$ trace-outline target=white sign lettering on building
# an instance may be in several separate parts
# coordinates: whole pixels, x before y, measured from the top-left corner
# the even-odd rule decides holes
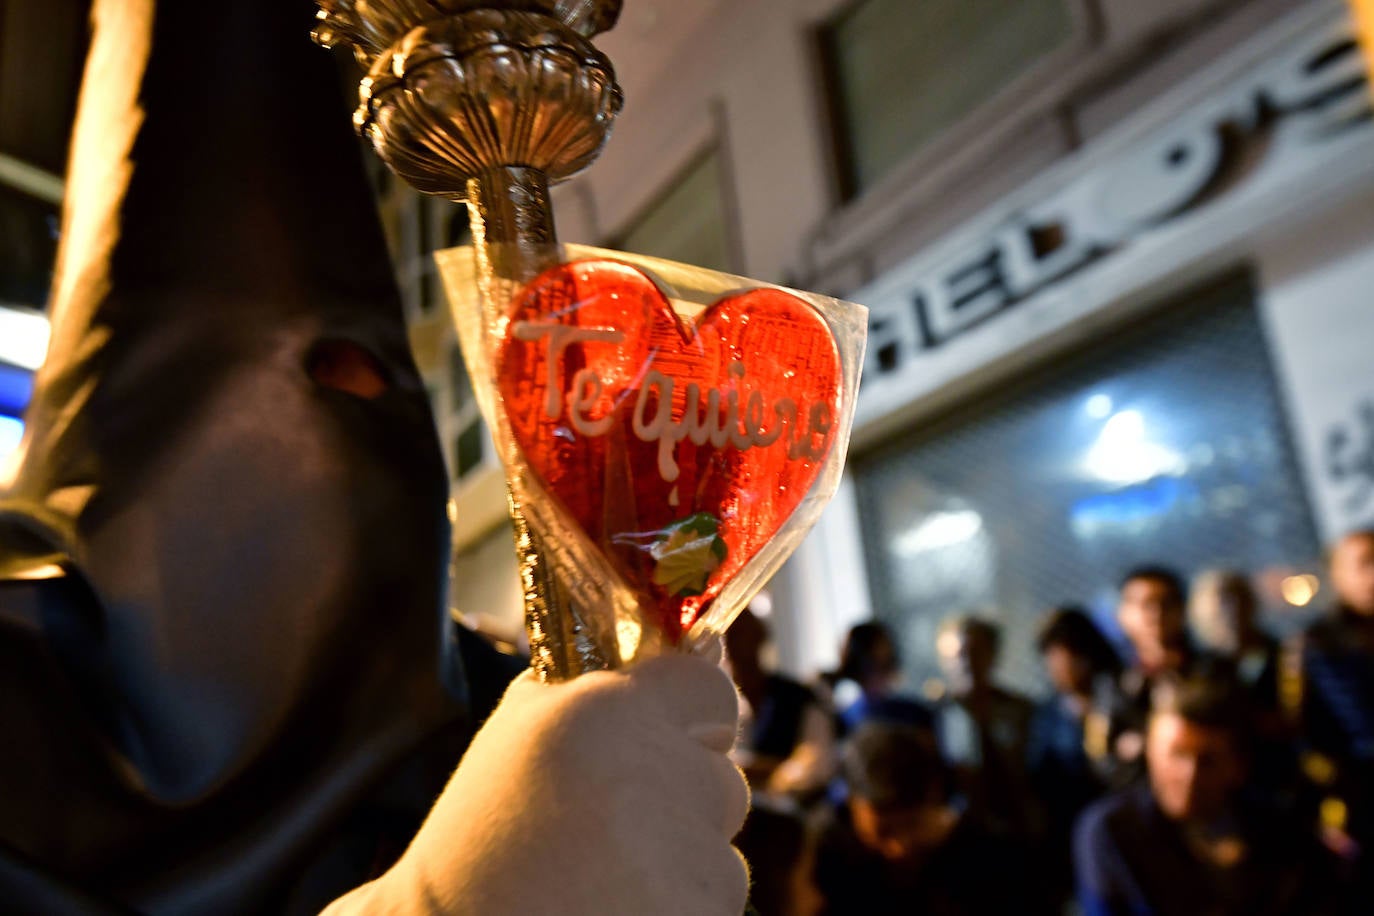
[[[1057,292],[1083,274],[1130,260],[1132,248],[1164,229],[1207,236],[1200,244],[1222,247],[1249,231],[1243,220],[1231,220],[1224,233],[1205,233],[1209,213],[1265,196],[1277,182],[1298,183],[1302,172],[1324,169],[1323,148],[1335,149],[1374,135],[1362,62],[1350,25],[1343,18],[1327,16],[1222,89],[1186,106],[1186,116],[1144,128],[1124,127],[1108,151],[1089,146],[1054,177],[1069,176],[1037,201],[976,221],[987,228],[980,232],[955,232],[949,241],[917,256],[868,290],[853,295],[871,306],[868,354],[857,425],[871,421],[948,380],[938,376],[966,370],[959,360],[929,358],[972,330],[999,322],[1002,316]]]

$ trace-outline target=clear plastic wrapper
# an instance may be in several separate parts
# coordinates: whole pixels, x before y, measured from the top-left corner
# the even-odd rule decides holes
[[[858,305],[668,261],[581,246],[479,246],[437,253],[468,370],[506,471],[535,667],[547,677],[569,676],[587,669],[620,667],[648,654],[691,648],[725,628],[797,546],[838,486],[849,436],[865,338],[866,310]]]

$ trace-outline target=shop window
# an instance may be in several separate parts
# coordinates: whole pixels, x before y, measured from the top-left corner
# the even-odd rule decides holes
[[[469,406],[475,404],[471,382],[460,348],[455,343],[449,350],[449,375],[451,407],[454,416],[470,413]]]
[[[440,294],[438,290],[438,283],[434,267],[428,263],[428,255],[422,261],[419,270],[419,298],[421,313],[427,315],[433,312],[439,302]]]
[[[420,312],[426,315],[431,314],[439,303],[438,285],[432,253],[436,247],[431,223],[433,216],[426,200],[420,198],[417,202],[418,238],[418,256],[416,268],[418,276],[418,293]]]
[[[845,198],[857,196],[940,133],[960,121],[1072,38],[1076,24],[1067,0],[859,0],[821,30],[820,39],[837,142],[841,190]]]
[[[1318,540],[1289,443],[1251,287],[1243,277],[1211,286],[1136,328],[1111,332],[939,420],[919,426],[853,461],[875,614],[895,627],[904,645],[909,683],[915,688],[939,676],[933,647],[936,628],[947,615],[973,610],[993,617],[1005,627],[1001,677],[1023,691],[1044,687],[1033,636],[1048,607],[1067,603],[1084,604],[1113,636],[1117,580],[1127,569],[1146,562],[1170,565],[1189,577],[1211,566],[1248,571],[1259,590],[1267,626],[1279,635],[1298,629],[1326,596],[1299,607],[1285,600],[1282,581],[1320,570]]]
[[[480,415],[470,380],[460,348],[456,343],[449,347],[448,378],[448,429],[457,431],[453,439],[453,448],[451,454],[453,476],[455,480],[461,480],[486,462],[489,449],[486,429]]]
[[[475,419],[457,435],[454,448],[455,478],[460,480],[484,463],[486,433],[484,422]]]
[[[695,161],[671,183],[665,192],[636,218],[633,223],[610,245],[630,251],[724,271],[734,271],[725,205],[723,173],[719,152],[713,149]]]
[[[446,231],[446,247],[451,248],[471,244],[470,217],[466,205],[457,205],[448,217]]]

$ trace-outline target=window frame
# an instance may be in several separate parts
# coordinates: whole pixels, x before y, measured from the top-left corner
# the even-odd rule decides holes
[[[1081,67],[1101,43],[1102,29],[1092,0],[1061,0],[1070,15],[1070,34],[1061,46],[1045,54],[978,105],[888,167],[882,175],[864,188],[858,184],[851,138],[849,134],[833,33],[838,24],[868,0],[848,0],[815,22],[810,29],[810,48],[832,200],[838,209],[849,212],[884,210],[906,197],[935,164],[948,160],[954,151],[970,146],[980,135],[1007,132],[1025,119],[1024,111],[1038,112],[1042,117],[1051,113],[1045,107],[1081,78]]]
[[[635,228],[643,223],[690,174],[712,156],[716,156],[719,177],[718,188],[724,234],[724,241],[727,264],[721,269],[728,273],[741,274],[745,273],[739,214],[739,207],[733,167],[727,150],[724,110],[717,104],[714,130],[706,141],[692,148],[677,165],[621,223],[618,229],[608,235],[602,243],[602,247],[630,251],[624,244]],[[652,257],[663,257],[657,254],[632,252]]]

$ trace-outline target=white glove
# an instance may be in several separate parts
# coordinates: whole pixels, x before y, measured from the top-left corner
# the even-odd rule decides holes
[[[526,671],[511,685],[495,712],[475,738],[436,805],[401,859],[386,875],[332,903],[325,916],[361,914],[533,914],[555,916],[674,916],[740,916],[747,900],[747,867],[729,842],[744,820],[749,802],[747,783],[725,756],[736,736],[738,708],[734,687],[722,670],[699,658],[675,655],[648,660],[626,671],[589,673],[564,684],[544,685]]]

